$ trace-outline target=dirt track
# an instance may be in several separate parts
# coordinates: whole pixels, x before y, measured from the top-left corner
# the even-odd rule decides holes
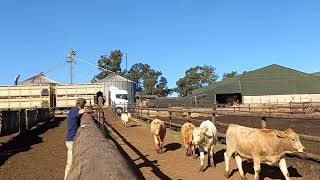
[[[0,180],[62,180],[64,176],[65,165],[66,161],[66,148],[65,143],[66,121],[60,118],[45,124],[38,128],[27,133],[13,137],[7,142],[5,137],[0,139],[3,144],[0,148]]]
[[[118,136],[116,139],[123,149],[126,151],[133,162],[138,168],[143,175],[145,179],[225,179],[223,175],[224,171],[223,151],[222,145],[217,149],[215,158],[218,163],[216,168],[209,168],[204,172],[200,174],[199,169],[200,161],[194,159],[185,157],[185,152],[181,145],[182,144],[181,140],[180,133],[173,131],[168,131],[165,141],[165,146],[166,152],[160,155],[155,152],[152,137],[149,132],[149,125],[140,121],[132,121],[129,123],[129,127],[125,127],[121,124],[119,119],[114,118],[109,114],[107,117],[107,121],[110,125],[109,129]],[[296,159],[286,158],[288,159],[287,163],[290,175],[291,175],[292,179],[319,179],[316,173],[318,170],[316,163],[304,168],[305,164],[300,164]],[[278,167],[274,167],[265,165],[262,164],[261,179],[281,179],[282,177],[281,172]],[[253,179],[253,167],[251,163],[244,162],[244,168],[248,178]],[[240,179],[233,158],[231,161],[231,166],[234,170],[234,175],[229,179]]]
[[[217,168],[209,168],[203,173],[199,172],[200,159],[194,159],[185,157],[185,152],[181,145],[181,140],[180,133],[169,130],[165,139],[165,146],[166,152],[160,155],[155,152],[152,138],[149,132],[149,125],[140,121],[133,121],[129,122],[129,127],[125,127],[109,113],[107,115],[107,122],[111,125],[109,128],[120,151],[125,155],[129,162],[134,165],[136,170],[142,179],[225,179],[223,175],[224,171],[223,150],[221,144],[216,151]],[[66,121],[61,121],[64,119],[57,119],[23,135],[15,136],[9,141],[5,140],[9,137],[4,138],[0,138],[0,142],[3,142],[2,148],[0,144],[0,179],[8,180],[33,179],[45,180],[48,179],[63,179],[66,160],[65,133],[66,129]],[[287,163],[292,179],[319,179],[320,164],[299,160],[295,158],[287,158]],[[272,167],[263,165],[262,168],[262,179],[280,179],[282,176],[278,167]],[[244,168],[249,179],[253,179],[253,171],[252,164],[248,163],[244,163]],[[234,173],[230,180],[240,179],[238,174],[233,158],[230,166],[234,169]]]

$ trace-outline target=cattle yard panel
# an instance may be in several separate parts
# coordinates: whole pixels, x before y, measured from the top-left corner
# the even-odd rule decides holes
[[[167,126],[171,129],[180,129],[182,125],[174,123],[172,123],[172,118],[174,118],[173,113],[187,114],[187,117],[180,118],[186,121],[192,122],[191,115],[193,113],[195,113],[207,116],[211,116],[214,124],[225,127],[228,127],[229,124],[224,123],[216,121],[214,121],[216,115],[244,116],[248,117],[252,116],[257,117],[261,117],[261,128],[267,128],[267,118],[275,118],[298,119],[315,119],[320,120],[320,114],[307,114],[275,113],[269,113],[261,112],[263,113],[255,112],[238,112],[227,110],[226,111],[222,110],[218,110],[214,108],[212,109],[180,109],[174,108],[176,109],[170,108],[141,108],[137,107],[132,109],[134,114],[140,118],[145,119],[150,123],[150,120],[154,119],[155,117],[159,118],[163,117],[164,118],[169,118],[169,121],[164,121]],[[294,153],[295,156],[305,159],[312,159],[320,162],[320,155],[316,154],[308,153]],[[298,134],[301,139],[306,140],[317,142],[320,142],[320,137],[301,134]],[[218,133],[218,137],[225,138],[225,134],[222,133]],[[163,113],[161,117],[161,112],[167,112],[167,115],[163,115]]]
[[[44,107],[49,107],[50,101],[50,85],[18,85],[16,86],[0,86],[0,109],[19,109],[23,108]]]
[[[12,134],[19,132],[20,133],[26,132],[26,131],[31,129],[40,123],[44,123],[54,118],[54,114],[50,109],[46,108],[41,108],[37,109],[30,109],[8,110],[0,110],[0,136],[4,136]]]
[[[97,92],[99,91],[104,92],[104,87],[102,83],[97,83],[99,84],[77,84],[69,85],[71,84],[61,85],[56,85],[55,88],[56,104],[56,108],[63,108],[72,107],[76,105],[76,99],[78,98],[82,98],[86,99],[87,103],[86,105],[90,106],[94,104],[94,98]]]

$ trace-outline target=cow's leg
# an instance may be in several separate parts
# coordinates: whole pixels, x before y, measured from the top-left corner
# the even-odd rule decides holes
[[[260,179],[259,178],[259,174],[261,169],[260,165],[261,163],[261,159],[256,157],[253,157],[254,161],[254,169],[255,173],[254,176],[254,180]]]
[[[191,145],[193,156],[194,159],[198,158],[197,157],[197,155],[195,151],[196,147],[196,145]]]
[[[245,178],[244,173],[242,167],[242,160],[240,156],[238,155],[236,155],[235,158],[236,162],[240,175],[242,179],[246,179],[246,176]]]
[[[164,150],[163,147],[164,149],[163,144],[163,140],[164,138],[161,139],[161,137],[159,137],[160,147],[160,153],[164,153]]]
[[[200,168],[200,172],[203,172],[204,170],[203,159],[204,161],[204,151],[203,147],[200,147],[199,145],[200,159],[201,164]]]
[[[280,169],[284,176],[286,180],[290,180],[288,170],[286,164],[286,162],[284,158],[281,158],[279,162],[279,165]]]
[[[214,145],[212,145],[210,149],[210,154],[209,152],[210,156],[210,159],[211,163],[209,165],[212,167],[216,167],[214,156]]]
[[[229,161],[234,152],[235,151],[231,151],[231,150],[227,148],[226,152],[224,153],[225,165],[225,177],[228,178],[229,178]]]
[[[154,135],[154,139],[155,147],[158,154],[159,152],[159,150],[160,146],[158,145],[160,145],[158,139],[156,135]]]

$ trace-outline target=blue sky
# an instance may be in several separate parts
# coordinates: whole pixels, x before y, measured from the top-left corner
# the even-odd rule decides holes
[[[293,0],[267,0],[263,1],[249,0],[234,0],[224,1],[210,0],[206,1],[184,0],[165,0],[161,1],[139,0],[113,0],[67,1],[59,0],[51,1],[31,0],[27,1],[9,0],[2,0],[0,4],[0,85],[13,84],[13,80],[16,75],[21,74],[21,81],[35,74],[48,70],[51,66],[64,63],[69,48],[74,48],[77,52],[77,57],[95,64],[101,54],[108,54],[111,50],[120,49],[128,54],[128,66],[138,62],[150,64],[153,68],[161,70],[169,83],[169,87],[174,87],[177,79],[183,76],[188,67],[207,64],[215,67],[220,78],[224,72],[252,70],[274,63],[307,72],[320,71],[320,1],[316,0],[301,1]],[[79,62],[75,66],[75,79],[77,83],[89,82],[93,75],[97,73],[97,69]],[[47,74],[47,76],[59,82],[65,83],[69,82],[69,67],[65,65]]]

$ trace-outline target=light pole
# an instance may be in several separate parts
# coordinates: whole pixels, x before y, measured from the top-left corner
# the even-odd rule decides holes
[[[128,91],[128,96],[129,96],[128,98],[127,96],[128,101],[127,108],[127,112],[129,112],[129,98],[130,96],[129,95],[131,95],[132,92],[130,91],[129,93],[129,83],[128,76],[127,61],[127,53],[124,53],[126,58],[126,77],[125,77],[127,81],[126,86],[126,90]]]

